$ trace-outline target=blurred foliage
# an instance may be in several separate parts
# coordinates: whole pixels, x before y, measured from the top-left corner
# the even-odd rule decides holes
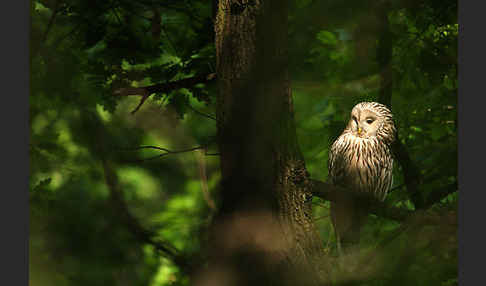
[[[216,133],[216,122],[204,115],[214,116],[216,87],[210,84],[153,95],[134,116],[129,113],[139,102],[139,97],[114,97],[111,91],[120,87],[149,85],[214,72],[215,58],[211,1],[169,0],[165,1],[31,0],[30,79],[30,252],[30,285],[188,285],[188,279],[172,261],[132,234],[113,207],[102,161],[109,160],[115,165],[124,201],[142,226],[155,232],[158,238],[169,242],[186,254],[200,253],[212,212],[202,188],[207,184],[210,197],[217,201],[219,176],[219,157],[204,154],[218,153],[213,139]],[[326,180],[328,147],[343,129],[352,106],[362,100],[377,100],[380,84],[380,66],[377,60],[380,30],[375,7],[366,1],[324,1],[294,0],[289,9],[289,64],[292,81],[298,139],[312,178]],[[457,2],[435,1],[394,1],[386,13],[392,36],[393,108],[401,139],[425,179],[420,188],[424,195],[457,181]],[[378,254],[382,262],[381,274],[367,280],[365,285],[457,285],[457,242],[455,228],[443,223],[403,233]],[[364,231],[363,249],[373,248],[399,228],[399,223],[372,216]],[[314,215],[328,255],[335,256],[335,239],[328,215],[329,203],[314,198]],[[402,171],[397,165],[390,203],[412,208],[404,189]],[[159,150],[135,148],[142,145],[154,145],[174,151],[203,146],[201,150],[168,155],[152,160],[140,161],[165,152]],[[451,194],[433,207],[442,212],[456,212],[457,194]]]

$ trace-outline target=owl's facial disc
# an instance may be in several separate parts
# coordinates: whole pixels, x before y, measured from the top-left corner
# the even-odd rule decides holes
[[[367,138],[375,135],[378,128],[378,122],[377,117],[375,113],[368,110],[353,110],[351,114],[351,118],[350,123],[351,130],[355,136],[363,138]]]

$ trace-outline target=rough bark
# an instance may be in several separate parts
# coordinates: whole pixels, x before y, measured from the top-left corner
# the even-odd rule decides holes
[[[215,27],[216,37],[217,69],[219,84],[217,112],[218,135],[222,176],[219,211],[214,220],[211,232],[211,243],[208,247],[209,267],[202,271],[194,281],[199,285],[320,285],[328,278],[321,270],[324,254],[321,241],[311,218],[311,192],[308,173],[297,143],[293,114],[293,107],[287,68],[287,2],[274,0],[260,1],[233,1],[219,1]]]

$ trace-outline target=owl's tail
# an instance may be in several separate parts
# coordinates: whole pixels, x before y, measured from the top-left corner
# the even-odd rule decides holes
[[[335,202],[331,202],[330,214],[336,236],[336,238],[339,254],[350,246],[358,244],[360,237],[360,233],[363,226],[366,222],[367,212],[365,207],[360,205],[357,201],[349,199],[350,200],[341,200],[337,203]]]

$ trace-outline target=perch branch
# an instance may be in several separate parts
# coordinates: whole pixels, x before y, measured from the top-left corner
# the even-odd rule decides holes
[[[197,84],[202,83],[208,83],[216,78],[216,73],[211,73],[209,74],[205,74],[179,80],[142,87],[129,87],[117,89],[112,93],[116,96],[140,96],[142,97],[138,105],[131,113],[133,114],[138,111],[143,104],[149,96],[155,93],[167,93],[173,90],[184,88],[189,88]]]
[[[405,184],[409,195],[411,199],[414,204],[415,208],[420,209],[425,207],[424,203],[419,191],[419,184],[421,180],[420,172],[419,172],[417,167],[411,159],[409,154],[405,147],[398,138],[393,145],[392,148],[393,153],[399,163],[402,167],[404,178]]]
[[[331,201],[335,202],[343,199],[350,198],[354,198],[358,199],[364,203],[369,206],[370,213],[374,214],[378,216],[394,220],[401,221],[405,220],[409,216],[414,212],[407,209],[391,206],[383,202],[374,199],[362,193],[354,193],[347,189],[324,182],[316,180],[311,180],[311,187],[313,195],[314,195],[322,199]]]
[[[418,210],[414,211],[399,207],[392,206],[384,202],[379,201],[365,194],[353,192],[347,189],[324,182],[317,180],[310,180],[312,194],[322,199],[335,202],[343,199],[356,198],[369,207],[369,212],[378,216],[398,221],[403,221],[409,218],[413,214],[418,212]],[[445,187],[441,187],[434,190],[429,194],[428,198],[424,201],[422,209],[425,210],[427,209],[444,198],[448,195],[457,191],[457,181]]]

